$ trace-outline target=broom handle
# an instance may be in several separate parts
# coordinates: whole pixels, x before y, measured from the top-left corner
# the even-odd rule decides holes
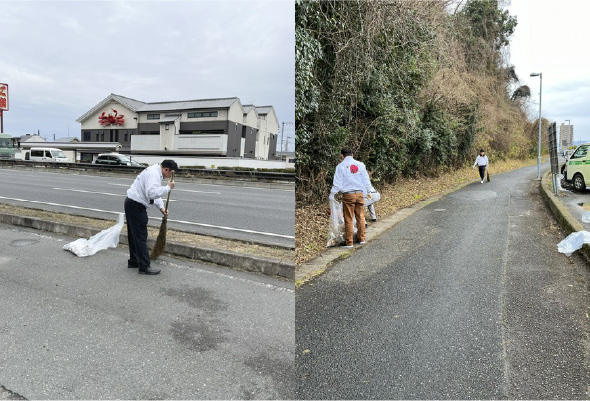
[[[167,199],[165,207],[165,211],[167,212],[168,210],[168,206],[170,198],[170,194],[172,190],[171,190],[168,192]],[[174,172],[172,172],[171,181],[174,181]]]

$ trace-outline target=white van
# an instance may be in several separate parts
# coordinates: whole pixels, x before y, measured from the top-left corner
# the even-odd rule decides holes
[[[26,152],[25,156],[25,160],[40,162],[61,162],[70,163],[70,160],[67,158],[62,150],[55,148],[31,148],[29,152]]]

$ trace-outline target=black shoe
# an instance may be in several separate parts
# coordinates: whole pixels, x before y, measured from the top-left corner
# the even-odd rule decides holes
[[[150,267],[142,269],[140,267],[139,272],[139,274],[155,275],[159,274],[161,270],[152,268],[153,267]]]
[[[129,258],[128,263],[128,268],[137,268],[139,267],[136,262],[132,262]]]
[[[372,222],[376,222],[378,220],[376,219],[371,219]]]

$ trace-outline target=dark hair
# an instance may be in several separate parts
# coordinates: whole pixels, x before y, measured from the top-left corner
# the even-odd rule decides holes
[[[484,152],[485,154],[485,150],[484,149],[480,149],[480,153]]]
[[[341,148],[341,153],[344,157],[351,156],[353,154],[351,150],[347,148],[343,148],[342,150]]]
[[[162,161],[161,166],[163,168],[168,168],[176,172],[178,172],[179,168],[177,164],[174,160],[167,159]]]

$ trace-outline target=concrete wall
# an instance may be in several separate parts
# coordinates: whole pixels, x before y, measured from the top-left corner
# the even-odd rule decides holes
[[[274,109],[271,109],[268,114],[263,115],[259,115],[258,127],[260,131],[257,152],[257,157],[263,159],[274,158],[273,153],[276,153],[276,138],[275,138],[273,147],[271,135],[278,135],[278,120],[274,111]]]
[[[199,166],[203,166],[209,169],[221,166],[233,168],[235,167],[254,168],[277,169],[294,168],[294,164],[281,161],[271,161],[240,158],[218,157],[202,157],[180,156],[134,155],[130,155],[132,159],[142,163],[146,163],[150,165],[160,162],[165,159],[174,159],[180,167]]]
[[[277,158],[276,153],[278,135],[272,134],[269,137],[268,153],[267,158],[269,160],[274,160]]]
[[[244,158],[255,158],[257,131],[256,129],[249,127],[245,127],[246,135],[245,141]]]
[[[228,136],[223,134],[217,135],[174,135],[174,148],[167,150],[172,151],[176,150],[181,151],[189,151],[196,154],[225,155],[227,147]],[[137,135],[132,138],[131,152],[153,151],[157,151],[161,150],[161,140],[159,135]]]
[[[242,133],[242,124],[228,121],[226,131],[228,135],[227,151],[226,155],[229,157],[240,157]]]
[[[256,110],[253,106],[245,116],[244,114],[243,124],[246,126],[256,128],[258,127],[258,119]]]
[[[243,125],[243,120],[244,110],[240,102],[236,100],[229,109],[228,111],[227,118],[228,121],[236,122],[242,125]]]

